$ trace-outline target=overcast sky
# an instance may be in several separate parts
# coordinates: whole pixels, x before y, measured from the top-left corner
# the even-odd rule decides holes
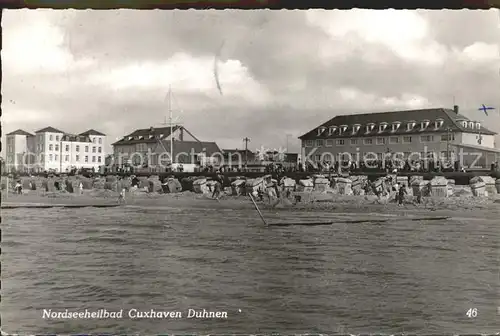
[[[166,94],[170,84],[173,93],[172,108],[189,130],[201,140],[216,141],[221,148],[243,148],[242,137],[249,136],[251,148],[285,146],[288,133],[290,149],[298,149],[297,137],[338,114],[387,111],[403,109],[453,106],[453,96],[465,116],[486,122],[491,129],[500,132],[500,49],[500,17],[498,11],[378,11],[362,10],[340,11],[141,11],[124,10],[103,11],[6,10],[3,16],[2,84],[3,102],[3,132],[21,128],[31,132],[49,125],[67,132],[80,132],[93,128],[107,134],[112,141],[138,128],[160,126],[168,112]],[[497,107],[496,113],[487,116],[477,109],[482,104]],[[214,74],[214,59],[218,56],[217,66],[222,95],[218,89]]]

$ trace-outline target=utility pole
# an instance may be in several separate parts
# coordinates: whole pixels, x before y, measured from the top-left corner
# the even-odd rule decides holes
[[[247,137],[246,136],[243,140],[245,143],[245,171],[247,171],[248,155],[248,142],[250,142],[250,139]]]
[[[450,156],[450,142],[451,132],[450,134],[451,129],[448,127],[446,131],[447,131],[447,160],[450,165],[452,164]]]

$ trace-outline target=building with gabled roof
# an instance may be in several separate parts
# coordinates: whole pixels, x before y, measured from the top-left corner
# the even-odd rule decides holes
[[[221,160],[217,159],[218,155],[221,151],[215,142],[200,141],[188,130],[184,126],[176,125],[172,127],[173,133],[170,127],[151,127],[144,129],[138,129],[126,135],[112,144],[114,155],[114,164],[120,167],[127,166],[142,167],[150,171],[156,172],[165,171],[166,166],[170,166],[171,160],[171,142],[172,140],[173,159],[174,167],[181,164],[183,165],[185,171],[194,171],[195,167],[211,164],[216,164],[222,160],[222,154],[220,154]],[[215,160],[208,160],[211,158]]]
[[[7,172],[25,172],[30,171],[30,167],[32,167],[35,161],[34,156],[29,154],[34,151],[35,145],[35,136],[32,134],[21,129],[18,129],[14,131],[6,134],[6,166]]]
[[[351,159],[351,161],[362,161],[368,154],[372,159],[384,160],[388,153],[397,153],[404,158],[408,158],[410,154],[416,159],[416,152],[421,157],[444,158],[449,161],[458,156],[462,148],[470,148],[481,154],[482,158],[474,164],[479,168],[489,168],[490,164],[498,159],[498,151],[495,147],[495,137],[496,133],[488,129],[478,121],[471,120],[459,113],[459,107],[455,105],[454,109],[436,108],[375,113],[344,115],[337,116],[323,123],[299,137],[302,143],[302,154],[303,160],[315,163]],[[463,162],[463,166],[468,166],[473,162]]]
[[[79,134],[70,134],[62,131],[51,126],[37,130],[34,135],[20,129],[7,134],[7,154],[8,160],[7,165],[9,170],[38,171],[48,171],[63,172],[68,171],[74,168],[93,168],[97,171],[100,166],[104,164],[106,140],[106,135],[93,129],[87,131]]]

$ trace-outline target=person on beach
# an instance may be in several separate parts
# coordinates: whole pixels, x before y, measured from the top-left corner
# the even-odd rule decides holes
[[[118,197],[118,202],[121,203],[125,203],[125,195],[126,191],[125,188],[122,188]]]
[[[370,182],[368,182],[370,186],[373,193],[379,198],[380,198],[381,194],[379,190],[378,190],[374,182],[368,181]]]
[[[15,192],[18,194],[22,194],[22,186],[21,181],[17,181],[15,187]]]
[[[219,200],[219,199],[221,192],[222,186],[220,182],[218,181],[216,181],[214,186],[214,190],[212,196],[213,199]]]
[[[406,191],[406,187],[404,185],[400,184],[398,184],[398,203],[399,205],[403,205],[405,199]]]

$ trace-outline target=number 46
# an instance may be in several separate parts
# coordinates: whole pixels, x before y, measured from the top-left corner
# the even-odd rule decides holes
[[[471,308],[467,311],[466,316],[470,318],[477,317],[477,308]]]

